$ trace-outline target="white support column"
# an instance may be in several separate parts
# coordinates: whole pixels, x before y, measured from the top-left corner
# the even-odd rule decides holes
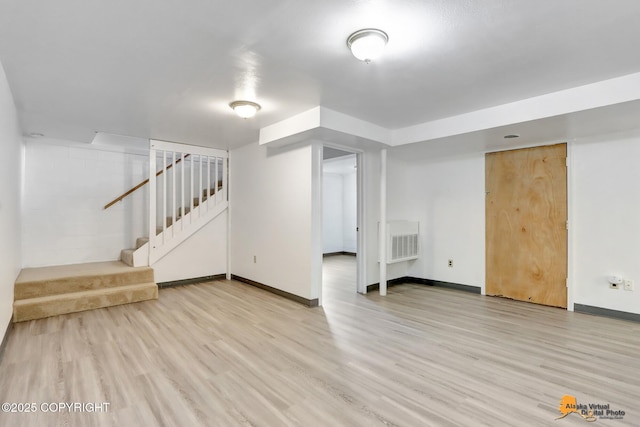
[[[232,275],[231,250],[231,228],[232,224],[231,219],[231,201],[228,197],[227,222],[227,264],[226,279],[231,280]],[[215,177],[215,192],[216,202],[218,202],[218,158],[216,158]],[[223,178],[223,190],[228,190],[231,183],[228,176]],[[225,159],[223,159],[223,170],[226,163],[226,172],[228,169],[230,160],[228,157]]]
[[[379,258],[380,262],[379,269],[380,269],[379,276],[379,294],[382,296],[386,296],[387,292],[387,266],[386,257],[387,247],[386,235],[387,223],[386,200],[387,192],[386,186],[387,164],[387,150],[382,148],[380,161],[381,166],[380,179],[380,215],[379,238]]]
[[[319,307],[323,305],[322,284],[323,286],[323,221],[323,197],[322,193],[323,175],[323,146],[321,142],[317,141],[313,141],[311,145],[311,232],[310,240],[311,246],[310,256],[311,276],[311,299],[317,298]]]
[[[367,188],[365,179],[366,175],[365,164],[365,153],[361,152],[357,154],[357,288],[359,293],[367,294],[367,282],[366,275],[367,258],[366,246],[367,248],[366,235],[367,230],[366,223],[366,192]]]

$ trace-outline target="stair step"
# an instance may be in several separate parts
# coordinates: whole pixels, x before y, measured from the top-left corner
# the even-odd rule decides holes
[[[87,291],[91,290],[152,282],[154,281],[154,273],[152,268],[146,267],[130,267],[119,261],[104,262],[37,268],[27,268],[22,270],[14,285],[14,299],[19,300],[75,292]]]
[[[147,237],[141,237],[136,239],[136,249],[138,249],[143,246],[149,242],[149,238]]]
[[[25,299],[15,301],[13,307],[13,322],[18,322],[83,311],[154,299],[158,299],[158,286],[152,282],[98,289],[94,289],[76,292]]]
[[[134,266],[134,253],[136,249],[123,249],[122,251],[121,249],[120,261],[129,266],[132,267]]]

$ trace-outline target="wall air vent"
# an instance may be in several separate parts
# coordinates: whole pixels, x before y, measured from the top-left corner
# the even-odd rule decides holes
[[[419,254],[419,222],[411,221],[391,221],[387,223],[387,263],[394,263],[409,260],[417,259]]]

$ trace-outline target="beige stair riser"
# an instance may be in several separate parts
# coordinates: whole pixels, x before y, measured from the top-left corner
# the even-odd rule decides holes
[[[152,268],[137,268],[125,274],[119,273],[70,277],[30,282],[17,282],[14,288],[14,299],[16,300],[75,292],[85,291],[104,288],[110,288],[120,286],[132,285],[138,283],[146,283],[155,281]]]
[[[156,283],[143,283],[132,285],[71,293],[22,300],[14,302],[13,322],[18,322],[83,311],[154,299],[158,299],[158,289]]]
[[[123,249],[122,251],[121,249],[120,261],[126,264],[127,265],[132,267],[134,263],[133,258],[134,260],[134,254],[135,250],[133,249]]]

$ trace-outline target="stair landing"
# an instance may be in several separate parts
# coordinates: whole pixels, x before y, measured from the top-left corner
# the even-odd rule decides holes
[[[146,267],[130,267],[118,261],[103,262],[23,269],[15,282],[14,291],[14,312],[13,321],[17,322],[111,306],[158,298],[158,289],[154,279],[153,269]]]

